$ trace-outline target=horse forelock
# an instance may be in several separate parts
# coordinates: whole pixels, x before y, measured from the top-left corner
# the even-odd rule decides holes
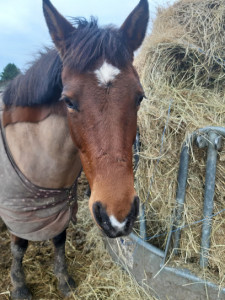
[[[94,71],[99,60],[106,61],[119,69],[125,68],[132,60],[133,57],[123,37],[121,32],[116,28],[112,26],[103,27],[99,27],[96,19],[92,17],[90,22],[82,18],[75,18],[74,21],[77,25],[77,26],[72,35],[68,38],[67,43],[67,50],[63,59],[63,65],[67,67],[71,70],[79,73],[83,73],[89,71]]]

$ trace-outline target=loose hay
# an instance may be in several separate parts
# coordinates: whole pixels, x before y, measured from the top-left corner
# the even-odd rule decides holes
[[[144,89],[148,100],[144,100],[139,113],[139,126],[141,137],[141,149],[139,166],[136,176],[136,183],[141,199],[146,202],[147,234],[151,243],[162,249],[165,247],[166,235],[170,231],[172,213],[175,203],[180,149],[188,134],[202,127],[209,126],[225,126],[225,99],[224,95],[225,87],[225,4],[223,0],[188,1],[182,0],[167,9],[159,9],[157,18],[154,24],[152,34],[148,37],[140,54],[135,63],[139,72]],[[224,287],[225,261],[225,212],[214,217],[208,270],[203,272],[198,268],[201,236],[201,224],[192,225],[182,230],[180,250],[181,255],[173,260],[174,265],[187,266],[206,278]],[[206,151],[193,146],[187,188],[185,209],[183,223],[189,224],[202,219],[205,171]],[[214,211],[216,213],[225,208],[225,148],[218,157]],[[162,144],[162,137],[166,125],[166,129]]]
[[[73,296],[66,299],[74,300],[104,300],[108,299],[121,300],[127,299],[129,300],[144,299],[155,300],[151,296],[132,279],[131,275],[127,273],[114,263],[106,250],[100,233],[96,225],[93,224],[88,207],[88,198],[83,199],[84,191],[86,187],[83,177],[79,185],[79,201],[78,222],[77,226],[69,225],[66,247],[66,253],[69,271],[76,282],[77,288]],[[52,244],[50,241],[39,243],[30,243],[28,250],[24,258],[24,267],[28,285],[33,295],[33,300],[50,300],[65,299],[60,294],[57,288],[57,280],[53,273],[53,256],[54,256]],[[0,300],[6,299],[10,299],[10,291],[11,287],[10,278],[10,269],[11,261],[9,235],[7,232],[1,232],[0,237],[1,252],[0,261],[0,272],[1,276],[0,285]]]
[[[182,0],[167,9],[159,9],[156,21],[154,22],[152,34],[147,39],[144,46],[146,54],[142,54],[137,65],[138,69],[142,71],[142,75],[147,81],[163,80],[176,87],[182,88],[203,86],[203,87],[220,89],[224,88],[225,77],[225,56],[224,47],[225,43],[224,26],[225,12],[223,0],[206,0],[202,1],[196,0],[190,1],[186,0]]]

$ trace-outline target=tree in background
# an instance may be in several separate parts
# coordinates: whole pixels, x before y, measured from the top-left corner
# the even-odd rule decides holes
[[[0,82],[5,82],[9,80],[11,80],[19,74],[21,73],[20,69],[18,68],[17,67],[14,63],[9,63],[3,70],[3,71],[0,75]]]

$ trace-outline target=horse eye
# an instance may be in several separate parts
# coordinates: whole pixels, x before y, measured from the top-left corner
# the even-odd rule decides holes
[[[71,100],[68,98],[64,98],[65,104],[66,102],[67,107],[72,108],[73,108],[73,104]]]
[[[137,95],[136,102],[136,106],[139,107],[141,103],[145,96],[143,95],[139,95],[138,97]]]
[[[79,112],[80,111],[79,109],[79,105],[77,101],[71,100],[67,97],[66,97],[62,100],[64,100],[68,108],[75,110]]]

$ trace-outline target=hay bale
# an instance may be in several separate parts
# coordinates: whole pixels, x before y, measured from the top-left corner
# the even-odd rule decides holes
[[[146,42],[146,56],[141,65],[148,65],[148,68],[144,68],[143,77],[148,81],[154,79],[166,81],[176,87],[191,87],[200,86],[212,88],[216,86],[219,88],[224,88],[225,62],[225,54],[224,50],[225,40],[224,29],[225,11],[224,2],[221,0],[208,0],[202,1],[196,0],[192,1],[186,0],[181,0],[171,7],[167,9],[159,9],[157,18],[153,26],[153,30],[151,35]],[[151,72],[147,72],[150,68]]]
[[[167,9],[159,9],[157,18],[154,24],[152,34],[147,38],[143,48],[135,63],[139,73],[148,100],[144,100],[139,112],[139,125],[141,137],[141,150],[139,167],[136,174],[136,183],[141,199],[146,202],[147,216],[147,237],[160,236],[149,240],[151,243],[163,249],[166,241],[166,234],[170,229],[172,212],[175,204],[180,149],[188,134],[202,127],[209,126],[225,126],[224,114],[225,110],[225,70],[224,66],[225,54],[225,4],[223,0],[213,0],[197,1],[182,0]],[[183,220],[184,224],[190,224],[202,219],[206,155],[205,150],[200,150],[193,145],[187,188],[185,211]],[[205,278],[214,281],[218,284],[223,284],[225,269],[225,213],[213,217],[213,228],[208,270],[203,273]],[[175,264],[188,266],[196,271],[197,275],[202,274],[198,266],[199,262],[201,231],[201,224],[196,224],[182,230],[181,249],[181,257],[173,259]],[[219,155],[216,183],[214,214],[225,208],[225,149]]]

